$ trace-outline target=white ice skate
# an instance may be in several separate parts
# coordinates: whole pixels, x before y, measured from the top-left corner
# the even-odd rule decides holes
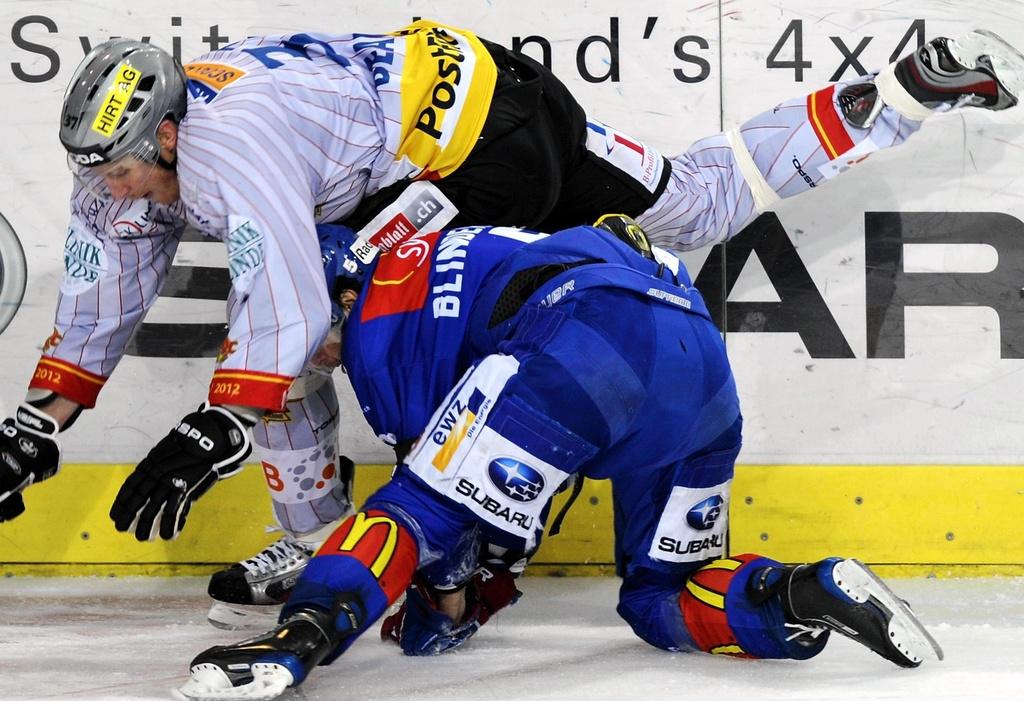
[[[279,697],[294,681],[291,672],[283,665],[272,663],[256,663],[251,665],[252,681],[236,687],[226,673],[216,664],[199,664],[192,667],[190,680],[173,692],[175,698],[190,701],[217,701],[227,699],[239,699],[253,701],[266,701]]]
[[[958,107],[974,107],[997,111],[1011,108],[1018,104],[1024,91],[1024,55],[992,31],[977,29],[958,39],[939,37],[930,41],[882,71],[875,80],[879,93],[887,103],[916,118],[924,118],[929,110],[944,111]],[[904,101],[907,94],[913,99],[909,102]],[[923,114],[917,110],[927,108]]]

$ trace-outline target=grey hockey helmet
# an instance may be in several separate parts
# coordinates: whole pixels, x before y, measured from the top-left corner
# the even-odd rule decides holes
[[[64,97],[60,129],[60,140],[68,152],[70,161],[77,166],[96,166],[131,155],[145,162],[157,163],[159,156],[157,128],[166,117],[180,123],[186,108],[186,79],[180,63],[162,49],[136,40],[113,39],[97,46],[90,51],[76,70]]]

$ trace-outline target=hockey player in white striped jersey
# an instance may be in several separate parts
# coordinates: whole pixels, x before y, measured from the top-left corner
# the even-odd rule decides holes
[[[56,473],[61,458],[57,434],[94,402],[161,287],[186,224],[226,244],[232,290],[227,306],[229,329],[204,405],[184,417],[138,466],[122,487],[110,512],[116,528],[143,540],[178,536],[194,500],[238,469],[250,452],[250,428],[265,464],[276,515],[289,536],[309,536],[305,543],[289,540],[240,566],[241,586],[256,604],[273,600],[264,577],[300,569],[319,533],[348,511],[350,474],[336,447],[337,400],[329,376],[309,366],[332,326],[332,309],[323,284],[316,223],[341,222],[359,231],[364,253],[382,252],[418,230],[470,223],[517,225],[553,230],[592,221],[607,210],[635,216],[658,246],[683,250],[728,240],[776,200],[809,190],[872,151],[900,144],[932,114],[965,105],[1002,109],[1016,105],[1024,78],[1024,58],[995,35],[976,32],[960,43],[939,39],[875,74],[778,105],[726,134],[711,136],[671,158],[586,114],[552,72],[530,59],[456,28],[422,20],[391,34],[302,34],[248,38],[181,66],[159,48],[121,38],[96,47],[77,69],[65,97],[60,134],[76,179],[56,321],[22,405],[0,433],[0,521],[22,513],[24,488]]]

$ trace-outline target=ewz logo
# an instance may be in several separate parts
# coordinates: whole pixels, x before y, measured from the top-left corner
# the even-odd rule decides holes
[[[721,513],[724,502],[724,499],[718,495],[714,495],[696,504],[687,512],[686,517],[687,522],[693,529],[700,530],[708,530],[713,528]]]
[[[535,500],[541,493],[546,485],[543,475],[537,470],[519,461],[509,457],[503,457],[493,460],[488,466],[488,475],[491,481],[503,494],[518,502],[529,502]]]

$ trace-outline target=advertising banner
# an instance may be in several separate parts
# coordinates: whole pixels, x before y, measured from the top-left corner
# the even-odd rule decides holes
[[[1024,392],[1024,122],[1020,109],[1000,114],[969,109],[930,120],[905,146],[877,154],[806,195],[780,202],[724,248],[690,252],[683,257],[718,318],[736,371],[746,421],[742,462],[778,464],[1003,464],[1019,462],[1024,451],[1018,399]],[[957,36],[977,26],[992,28],[1020,46],[1024,41],[1024,14],[1016,0],[989,0],[971,5],[925,0],[869,8],[832,1],[789,0],[781,5],[742,0],[709,3],[647,2],[518,2],[322,3],[183,2],[170,6],[150,0],[122,5],[11,0],[0,5],[0,95],[6,108],[0,118],[0,256],[0,413],[10,413],[21,400],[40,352],[50,338],[57,288],[76,256],[65,255],[71,178],[57,134],[62,95],[73,69],[92,45],[113,36],[134,37],[162,46],[185,60],[249,35],[298,31],[379,32],[397,29],[420,17],[437,19],[522,51],[554,68],[593,117],[670,155],[682,151],[696,139],[733,127],[780,102],[879,68],[937,35]],[[165,287],[93,410],[86,413],[65,440],[67,462],[134,463],[180,416],[203,400],[225,329],[224,302],[229,286],[224,245],[190,232],[180,247]],[[335,379],[343,400],[342,446],[358,462],[387,462],[391,451],[369,433],[340,371]]]

